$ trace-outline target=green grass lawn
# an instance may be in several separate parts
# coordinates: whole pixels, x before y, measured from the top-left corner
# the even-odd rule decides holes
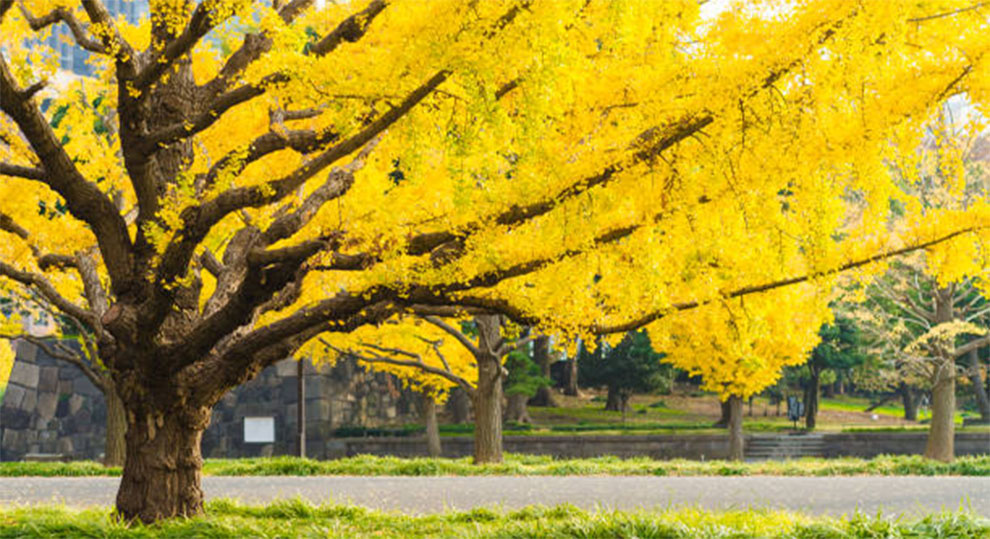
[[[190,537],[212,538],[243,537],[270,538],[283,537],[412,538],[443,537],[528,538],[751,538],[986,538],[990,533],[990,521],[966,512],[949,512],[913,519],[858,514],[842,518],[816,517],[795,513],[760,510],[713,512],[689,508],[654,511],[586,511],[567,505],[552,507],[532,507],[506,512],[488,509],[420,516],[385,513],[347,505],[312,505],[298,500],[277,502],[266,506],[249,506],[222,500],[207,503],[206,515],[194,518],[173,520],[149,526],[119,522],[108,509],[73,510],[62,507],[0,508],[0,537],[113,537],[117,538]]]
[[[949,464],[928,460],[920,456],[882,456],[871,459],[842,458],[832,459],[813,458],[779,461],[744,462],[676,460],[654,460],[644,457],[625,459],[606,457],[579,459],[557,459],[547,456],[508,454],[502,464],[472,465],[469,458],[452,459],[442,458],[404,458],[366,455],[327,461],[286,457],[235,459],[209,459],[205,461],[204,473],[208,475],[229,476],[255,476],[278,475],[307,476],[328,475],[389,476],[558,475],[658,475],[681,476],[768,475],[787,476],[897,475],[947,475],[990,476],[990,456],[964,456]],[[83,461],[68,463],[34,463],[12,462],[0,463],[0,476],[87,476],[120,475],[120,468],[106,468],[94,462]]]

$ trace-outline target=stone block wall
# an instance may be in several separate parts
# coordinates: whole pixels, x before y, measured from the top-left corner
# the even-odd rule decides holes
[[[0,461],[21,460],[25,454],[34,453],[60,454],[72,459],[100,457],[104,453],[105,441],[106,407],[101,391],[76,367],[50,357],[39,348],[25,341],[17,341],[16,346],[16,357],[0,410]]]
[[[346,426],[374,427],[419,422],[418,395],[402,388],[397,378],[387,374],[367,372],[352,361],[341,361],[334,365],[316,367],[307,360],[304,364],[307,456],[314,458],[326,458],[334,430]],[[259,376],[225,396],[214,409],[210,427],[203,435],[203,457],[240,457],[297,454],[298,392],[298,363],[293,360],[285,360],[265,369]],[[245,443],[244,438],[244,417],[274,417],[275,443]]]
[[[49,357],[39,347],[18,340],[15,361],[0,410],[0,461],[20,460],[28,453],[58,454],[73,460],[102,458],[105,448],[106,405],[101,391],[74,365]],[[214,409],[211,424],[204,434],[202,448],[205,457],[229,458],[297,453],[298,381],[296,360],[286,360],[264,370],[259,376],[226,395]],[[334,430],[344,426],[374,427],[419,422],[418,396],[403,388],[395,376],[379,373],[367,373],[353,361],[340,361],[337,365],[316,367],[305,361],[307,453],[310,457],[324,458]],[[244,443],[244,417],[274,417],[274,443]]]

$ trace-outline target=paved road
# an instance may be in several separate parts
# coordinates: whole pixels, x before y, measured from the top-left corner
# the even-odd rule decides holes
[[[532,504],[554,505],[567,502],[584,508],[632,509],[688,505],[714,509],[761,507],[837,515],[858,510],[873,514],[882,509],[886,513],[918,514],[945,509],[954,510],[964,506],[990,518],[990,478],[959,477],[603,477],[364,477],[335,476],[327,477],[204,477],[204,489],[208,498],[237,498],[246,503],[263,503],[279,498],[301,497],[316,502],[354,503],[376,509],[397,510],[408,513],[428,513],[451,509],[464,510],[479,506],[494,506],[509,509]],[[111,504],[119,481],[115,478],[97,477],[93,478],[0,478],[0,504],[64,503],[71,506]]]

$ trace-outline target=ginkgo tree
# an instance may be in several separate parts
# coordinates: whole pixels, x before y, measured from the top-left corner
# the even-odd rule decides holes
[[[744,455],[744,441],[742,427],[742,402],[778,381],[785,366],[804,364],[811,350],[818,344],[818,328],[831,320],[828,298],[809,285],[802,285],[705,305],[700,308],[671,315],[647,327],[653,347],[666,353],[665,361],[702,378],[702,388],[717,393],[720,399],[729,403],[729,457],[740,461]]]
[[[476,315],[470,322],[470,331],[463,324],[433,316],[426,316],[421,320],[415,317],[395,320],[378,328],[368,327],[345,334],[330,335],[320,340],[338,354],[351,355],[374,368],[392,373],[413,384],[436,388],[460,387],[471,398],[475,416],[474,443],[474,463],[501,462],[503,457],[502,414],[503,387],[508,374],[504,365],[507,355],[535,340],[536,335],[520,336],[498,315]]]
[[[126,459],[117,500],[119,514],[147,521],[202,511],[200,438],[213,406],[226,392],[324,333],[345,333],[401,315],[501,316],[563,338],[633,330],[675,312],[793,284],[936,244],[964,259],[990,223],[986,202],[922,215],[886,173],[886,159],[896,147],[916,147],[918,136],[894,137],[896,128],[925,121],[948,96],[965,91],[979,108],[988,102],[985,14],[967,1],[941,0],[901,3],[843,1],[749,2],[703,10],[697,1],[631,2],[584,0],[465,0],[340,2],[318,9],[313,0],[150,0],[150,17],[136,27],[111,17],[101,0],[0,0],[0,203],[4,286],[29,289],[82,322],[93,335],[127,412]],[[46,83],[56,75],[57,56],[38,41],[56,24],[68,26],[77,45],[91,52],[100,77],[74,82],[41,107]],[[93,114],[79,107],[71,119],[52,126],[50,114],[82,84],[106,98],[114,128],[95,134]],[[93,252],[98,272],[41,264],[39,257]],[[911,226],[894,235],[884,225],[892,197],[904,202]],[[849,196],[861,198],[865,217],[835,242]],[[67,209],[63,219],[40,219],[39,204]],[[107,304],[94,303],[86,290],[100,290]]]

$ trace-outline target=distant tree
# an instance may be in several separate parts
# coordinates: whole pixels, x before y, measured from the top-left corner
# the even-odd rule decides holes
[[[645,331],[628,332],[618,346],[611,347],[602,340],[594,351],[582,346],[577,357],[581,367],[579,374],[582,386],[599,387],[606,387],[608,392],[605,410],[613,411],[623,411],[627,409],[629,399],[634,392],[651,392],[670,387],[673,368],[660,362],[664,355],[653,351],[649,338]]]
[[[830,371],[843,370],[855,367],[863,362],[862,336],[859,330],[850,318],[839,314],[832,324],[823,325],[819,332],[821,341],[812,352],[807,365],[808,378],[804,391],[805,416],[806,428],[811,429],[816,428],[816,419],[819,408],[819,396],[823,375]]]
[[[505,382],[505,393],[507,400],[507,405],[504,415],[505,421],[513,421],[525,423],[531,422],[527,407],[527,403],[540,389],[549,387],[552,382],[549,378],[542,375],[541,368],[530,356],[525,350],[515,350],[508,354],[505,361],[505,367],[508,372]]]

